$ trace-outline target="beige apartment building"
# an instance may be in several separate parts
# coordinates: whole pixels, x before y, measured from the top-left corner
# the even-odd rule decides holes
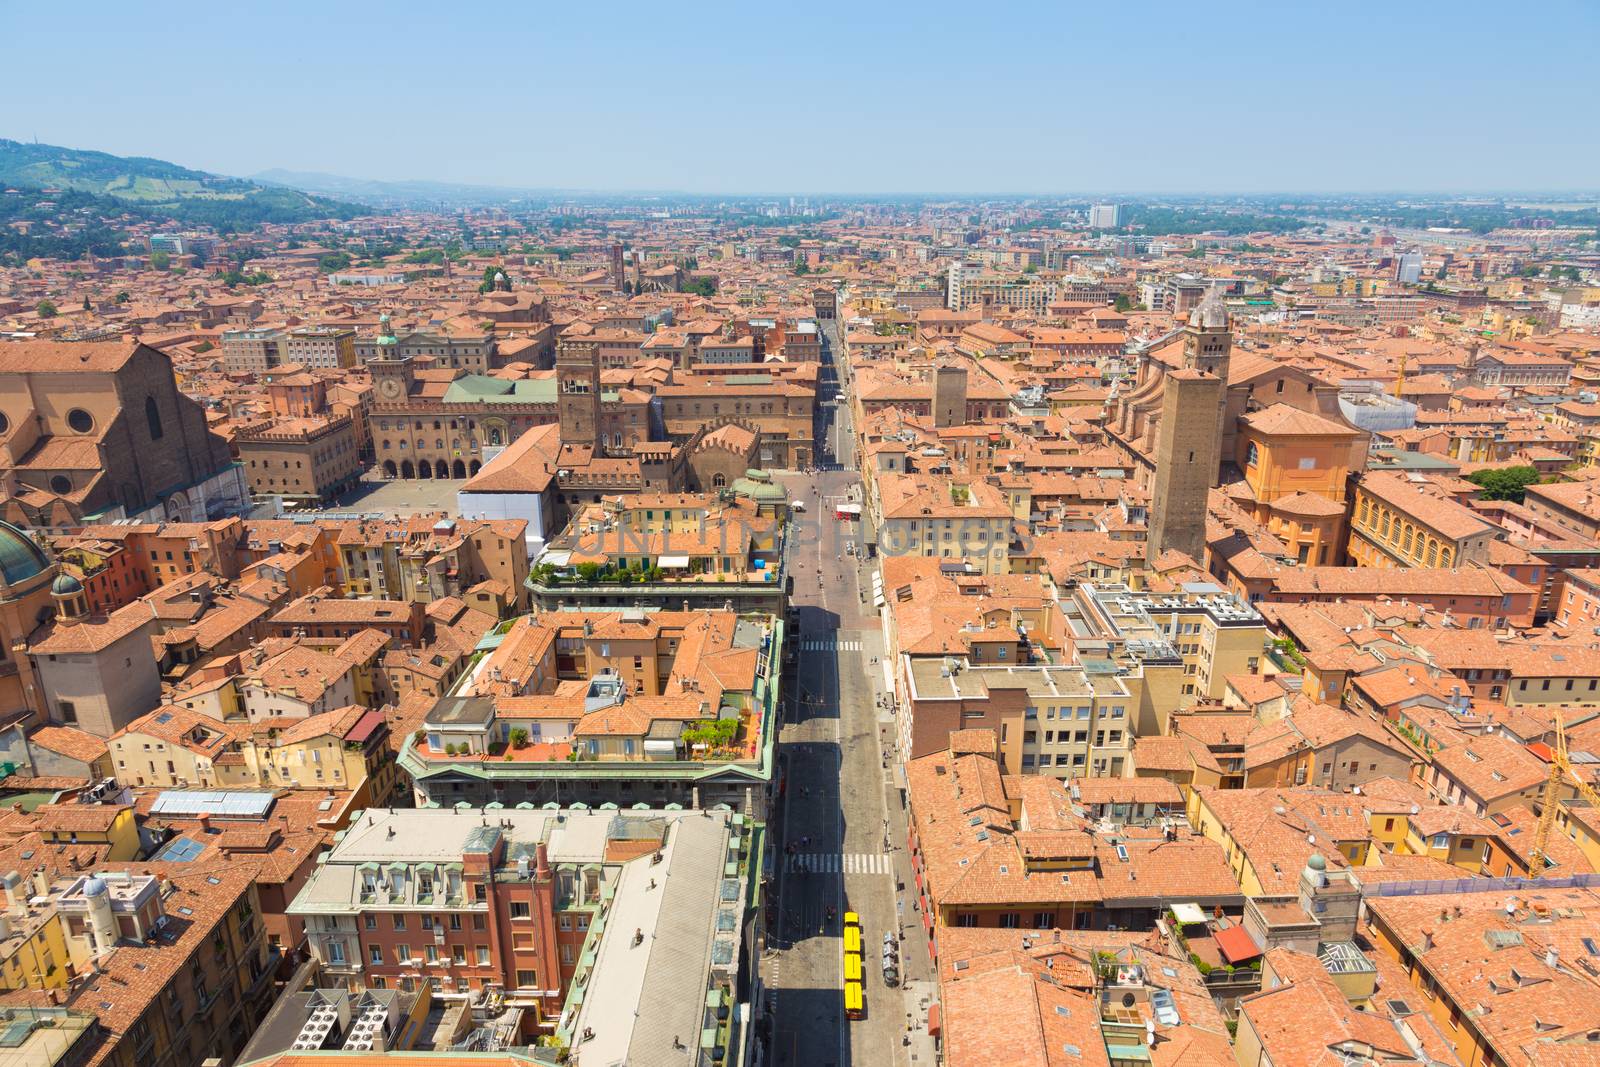
[[[1113,584],[1080,584],[1063,603],[1072,645],[1080,661],[1108,660],[1121,665],[1140,664],[1159,699],[1141,706],[1138,727],[1144,736],[1167,732],[1166,713],[1201,700],[1222,700],[1229,675],[1256,673],[1270,639],[1263,617],[1243,599],[1210,583],[1193,583],[1175,592],[1155,594]]]
[[[909,555],[965,559],[978,573],[1003,575],[1008,569],[1012,509],[1003,493],[983,480],[959,481],[940,476],[880,473],[871,485],[878,522],[878,544],[880,555]]]
[[[343,369],[355,367],[358,362],[355,344],[356,333],[353,328],[326,326],[303,326],[286,331],[282,348],[286,362],[301,364],[309,368]]]
[[[221,342],[224,367],[229,374],[260,375],[287,361],[284,357],[287,341],[282,331],[269,329],[239,329],[221,331]]]
[[[949,267],[947,277],[946,304],[951,311],[962,311],[970,308],[1011,307],[1043,315],[1055,296],[1056,287],[1041,276],[991,273],[970,265],[957,263]]]
[[[229,373],[260,375],[282,365],[299,364],[308,368],[347,369],[358,365],[355,330],[347,327],[312,325],[287,329],[239,329],[222,331],[221,338],[224,366]]]
[[[391,800],[397,779],[388,745],[388,731],[382,713],[352,704],[289,725],[222,723],[187,708],[166,705],[134,722],[108,742],[115,775],[122,785],[159,788],[280,788],[365,790],[373,804]]]
[[[339,580],[346,596],[361,598],[379,596],[422,603],[450,596],[466,597],[469,590],[486,582],[492,587],[496,607],[487,606],[481,598],[473,597],[470,605],[497,615],[501,606],[526,605],[529,563],[525,545],[525,520],[516,519],[463,519],[442,516],[434,520],[406,519],[352,523],[339,530],[336,541]]]
[[[1143,670],[1123,671],[1108,662],[1080,665],[974,665],[966,657],[904,658],[900,666],[902,700],[897,734],[903,758],[914,759],[948,749],[954,730],[991,729],[999,740],[999,758],[1003,774],[1039,774],[1060,777],[1122,777],[1130,772],[1138,709],[1152,701]]]

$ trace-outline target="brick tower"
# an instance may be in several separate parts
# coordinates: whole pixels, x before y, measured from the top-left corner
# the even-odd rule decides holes
[[[558,414],[561,445],[598,445],[600,441],[601,388],[600,381],[598,345],[592,342],[570,341],[558,344],[556,364]]]

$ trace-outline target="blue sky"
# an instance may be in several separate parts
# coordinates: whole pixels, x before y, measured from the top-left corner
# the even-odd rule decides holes
[[[1069,4],[706,3],[348,3],[47,5],[0,0],[0,37],[11,42],[0,70],[0,136],[149,156],[234,175],[278,167],[363,177],[608,190],[667,189],[697,192],[1190,192],[1594,189],[1600,182],[1600,123],[1593,84],[1600,4],[1552,0],[1525,7],[1473,3]]]

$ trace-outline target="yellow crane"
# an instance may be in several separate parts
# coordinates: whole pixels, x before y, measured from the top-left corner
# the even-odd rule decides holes
[[[1401,350],[1398,359],[1398,368],[1393,388],[1393,394],[1397,399],[1402,397],[1404,381],[1408,360],[1406,350]]]
[[[1546,850],[1555,823],[1562,782],[1570,775],[1575,788],[1596,810],[1600,812],[1600,794],[1586,783],[1572,768],[1568,755],[1563,719],[1558,709],[1555,715],[1555,738],[1549,772],[1543,791],[1541,802],[1542,806],[1530,854],[1529,877],[1539,877],[1549,864]]]

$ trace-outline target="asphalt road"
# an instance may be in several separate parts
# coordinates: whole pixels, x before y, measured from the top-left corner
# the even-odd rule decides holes
[[[776,826],[778,876],[768,957],[762,970],[773,1020],[767,1062],[784,1065],[918,1065],[931,1063],[931,1055],[903,1039],[925,1009],[924,986],[889,988],[883,981],[879,955],[885,933],[906,930],[915,942],[900,946],[902,976],[925,980],[927,954],[915,916],[901,915],[898,888],[905,878],[904,817],[887,753],[893,716],[887,705],[881,630],[876,612],[865,601],[870,563],[859,556],[860,523],[836,521],[831,504],[843,499],[862,501],[847,407],[841,403],[818,405],[819,473],[780,475],[792,496],[808,506],[792,539],[788,569],[794,578],[798,628],[779,756],[785,791]],[[866,1015],[861,1021],[845,1021],[842,1009],[842,915],[847,909],[859,913],[863,927]],[[823,400],[833,392],[826,376]]]

